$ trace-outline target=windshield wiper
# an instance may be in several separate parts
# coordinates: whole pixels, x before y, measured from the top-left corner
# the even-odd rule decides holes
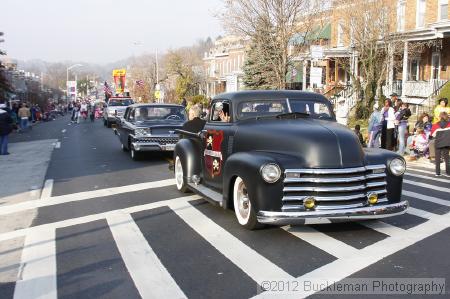
[[[308,113],[304,112],[292,112],[290,113],[280,114],[275,117],[280,119],[289,118],[293,118],[295,119],[301,117],[308,117],[312,116]]]

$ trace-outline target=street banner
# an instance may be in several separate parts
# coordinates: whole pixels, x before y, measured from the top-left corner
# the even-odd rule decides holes
[[[126,80],[126,70],[124,69],[116,69],[114,70],[113,71],[113,77],[115,84],[116,89],[116,93],[123,93],[125,88]]]

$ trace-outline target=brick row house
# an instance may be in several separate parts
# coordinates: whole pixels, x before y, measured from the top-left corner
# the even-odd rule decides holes
[[[400,48],[400,55],[395,55],[396,62],[388,63],[386,77],[383,81],[382,93],[387,96],[394,92],[413,105],[432,105],[432,98],[450,78],[450,8],[447,0],[384,0],[380,13],[389,14],[389,34]],[[331,1],[329,6],[318,16],[317,25],[308,35],[300,33],[292,38],[291,43],[292,64],[286,76],[287,89],[315,90],[331,97],[335,94],[342,95],[351,88],[354,78],[361,75],[361,66],[353,41],[345,34],[342,17],[350,7],[340,7],[337,1]],[[245,60],[246,40],[235,37],[226,37],[216,41],[215,47],[205,55],[204,62],[208,77],[208,95],[212,96],[221,92],[239,90],[244,88],[241,81],[242,70]]]

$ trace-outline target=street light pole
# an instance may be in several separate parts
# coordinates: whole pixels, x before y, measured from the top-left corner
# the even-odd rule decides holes
[[[69,70],[70,70],[76,67],[80,67],[83,65],[79,64],[75,64],[66,68],[66,101],[68,101],[69,93],[68,88],[69,74]]]

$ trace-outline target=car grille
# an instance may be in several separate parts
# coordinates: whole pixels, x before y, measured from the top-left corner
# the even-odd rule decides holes
[[[172,144],[176,144],[177,143],[179,139],[178,136],[174,136],[172,137],[153,137],[139,138],[138,140],[139,142],[148,143],[156,143],[162,145]]]
[[[291,169],[285,170],[285,175],[283,191],[282,208],[283,211],[304,211],[303,201],[308,198],[313,197],[316,201],[316,205],[315,210],[326,210],[362,207],[368,205],[367,201],[367,197],[371,192],[378,194],[379,203],[387,202],[386,177],[386,165],[374,165],[364,167],[336,169]]]

